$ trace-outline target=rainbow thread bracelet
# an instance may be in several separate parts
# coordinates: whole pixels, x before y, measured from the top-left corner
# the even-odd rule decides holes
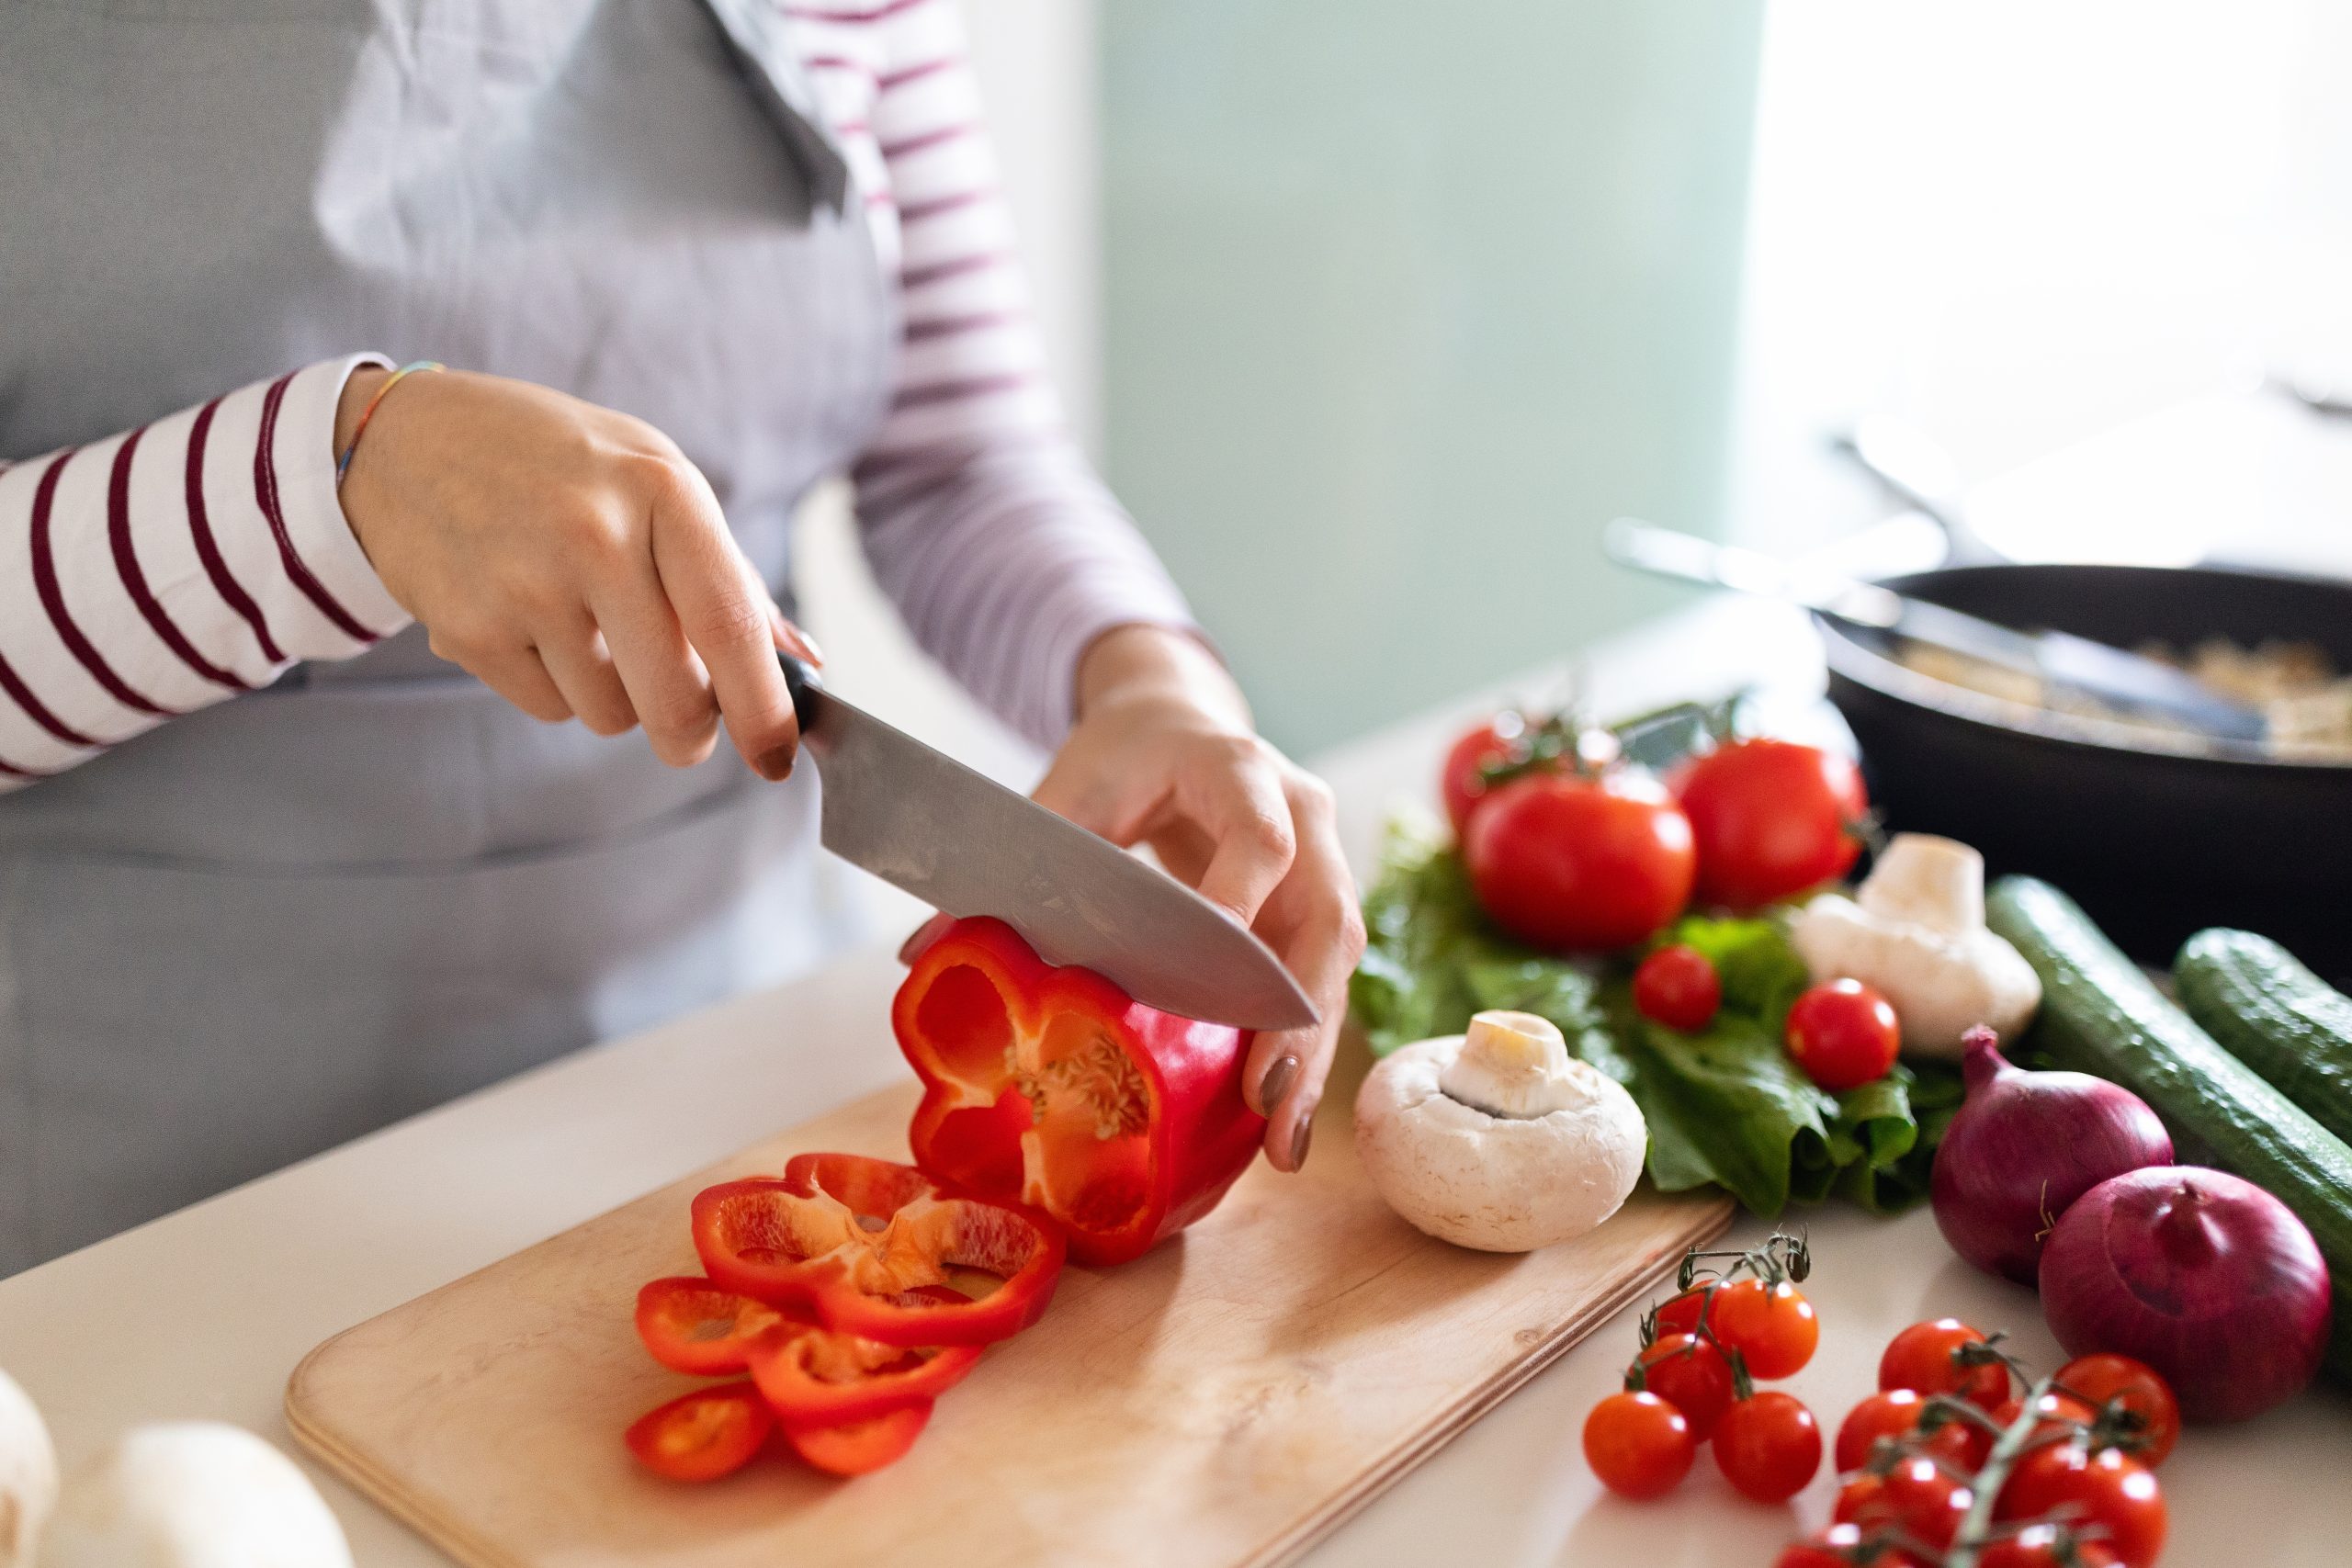
[[[389,392],[405,378],[413,373],[443,371],[446,367],[441,362],[417,361],[397,368],[389,375],[368,400],[356,423],[352,439],[337,462],[334,483],[340,491],[361,438],[378,407]]]

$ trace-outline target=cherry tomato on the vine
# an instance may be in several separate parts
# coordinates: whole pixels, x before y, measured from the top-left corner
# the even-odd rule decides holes
[[[2053,1390],[2037,1396],[2034,1403],[2037,1420],[2032,1438],[2038,1441],[2076,1438],[2096,1417],[2095,1408],[2068,1393]],[[1994,1421],[2005,1428],[2023,1413],[2025,1406],[2021,1396],[2013,1394],[1992,1411]]]
[[[1866,1533],[1852,1524],[1836,1523],[1801,1541],[1789,1544],[1774,1561],[1773,1568],[1919,1568],[1917,1558],[1889,1543],[1866,1544]]]
[[[1611,1490],[1632,1499],[1650,1499],[1670,1491],[1688,1472],[1695,1456],[1695,1443],[1684,1415],[1656,1394],[1645,1392],[1614,1393],[1601,1400],[1589,1414],[1581,1435],[1586,1457],[1596,1476]]]
[[[1804,1488],[1819,1468],[1823,1445],[1818,1427],[1810,1410],[1793,1396],[1779,1391],[1766,1391],[1735,1402],[1717,1425],[1714,1437],[1715,1459],[1724,1477],[1737,1490],[1756,1501],[1779,1504]]]
[[[2120,1560],[2101,1540],[2078,1539],[2063,1525],[2039,1524],[2024,1528],[2015,1535],[1986,1544],[1977,1555],[1978,1568],[2114,1568]]]
[[[1894,1389],[1872,1394],[1856,1404],[1839,1427],[1832,1453],[1838,1473],[1853,1472],[1866,1464],[1878,1439],[1913,1439],[1919,1451],[1942,1460],[1962,1472],[1972,1472],[1982,1466],[1993,1442],[1992,1433],[1964,1417],[1942,1419],[1932,1432],[1922,1432],[1920,1425],[1930,1396],[1910,1389]]]
[[[1894,1066],[1900,1043],[1900,1024],[1893,1006],[1877,991],[1851,978],[1840,978],[1807,988],[1791,1005],[1784,1030],[1789,1055],[1815,1084],[1835,1093],[1883,1078]]]
[[[1739,1350],[1752,1377],[1772,1380],[1792,1376],[1810,1361],[1818,1342],[1818,1323],[1810,1302],[1787,1280],[1769,1286],[1755,1279],[1743,1279],[1720,1291],[1710,1315],[1713,1332],[1721,1344]]]
[[[1532,728],[1523,715],[1508,709],[1462,735],[1450,749],[1441,774],[1441,789],[1446,812],[1458,841],[1466,829],[1468,821],[1488,793],[1483,775],[1487,765],[1510,761],[1516,747]]]
[[[1857,1524],[1867,1532],[1894,1530],[1940,1554],[1949,1550],[1960,1525],[1973,1503],[1973,1495],[1967,1484],[1946,1472],[1934,1458],[1916,1454],[1900,1461],[1884,1475],[1864,1472],[1844,1483],[1832,1512],[1835,1520]]]
[[[1802,1540],[1789,1544],[1774,1561],[1771,1568],[1924,1568],[1921,1560],[1901,1547],[1849,1523],[1834,1523]]]
[[[2057,1372],[2055,1383],[2097,1410],[2115,1401],[2138,1419],[2137,1445],[2131,1456],[2153,1470],[2161,1464],[2176,1445],[2180,1432],[2180,1413],[2176,1396],[2164,1378],[2150,1367],[2132,1358],[2113,1353],[2096,1353],[2070,1361]]]
[[[1674,790],[1694,829],[1700,857],[1698,901],[1745,912],[1844,875],[1859,856],[1869,802],[1854,762],[1835,753],[1780,739],[1757,738],[1729,742],[1682,765],[1673,778]]]
[[[1712,1326],[1713,1322],[1713,1309],[1708,1303],[1711,1288],[1717,1296],[1725,1286],[1700,1284],[1679,1293],[1657,1309],[1656,1325],[1659,1334],[1697,1334],[1702,1319]]]
[[[1601,951],[1645,942],[1681,912],[1689,897],[1695,862],[1690,825],[1655,778],[1636,767],[1608,766],[1594,773],[1534,773],[1514,779],[1490,792],[1470,818],[1462,851],[1478,902],[1498,925],[1526,942],[1551,951]]]
[[[1689,1334],[1666,1335],[1641,1351],[1636,1359],[1643,1387],[1674,1405],[1686,1418],[1693,1442],[1706,1442],[1733,1397],[1735,1381],[1727,1360],[1713,1344]]]
[[[2008,1369],[1997,1360],[1962,1361],[1962,1347],[1984,1343],[1984,1335],[1954,1318],[1948,1317],[1914,1325],[1895,1334],[1881,1359],[1878,1380],[1881,1390],[1909,1388],[1925,1394],[1946,1393],[1962,1397],[1987,1411],[1996,1409],[2010,1394]]]
[[[1714,1018],[1721,1003],[1721,979],[1715,965],[1697,949],[1679,942],[1652,952],[1639,964],[1633,977],[1632,994],[1636,1010],[1645,1016],[1669,1028],[1690,1033],[1702,1029]]]
[[[1738,1349],[1752,1377],[1770,1380],[1790,1377],[1809,1362],[1818,1342],[1818,1323],[1810,1303],[1794,1286],[1784,1280],[1770,1286],[1756,1278],[1743,1278],[1731,1282],[1696,1285],[1657,1308],[1657,1325],[1661,1334],[1698,1334],[1702,1316],[1724,1351]],[[1712,1302],[1702,1307],[1711,1290]]]
[[[2167,1529],[2167,1511],[2154,1476],[2146,1467],[2114,1448],[2092,1454],[2075,1443],[2057,1443],[2027,1451],[2016,1463],[1995,1505],[1996,1520],[2040,1521],[2055,1516],[2080,1527],[2099,1526],[2101,1540],[2125,1568],[2150,1568],[2160,1551]]]

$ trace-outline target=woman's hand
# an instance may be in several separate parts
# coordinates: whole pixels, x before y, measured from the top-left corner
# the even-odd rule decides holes
[[[772,780],[790,773],[798,732],[775,650],[783,647],[814,661],[815,651],[782,615],[731,537],[707,481],[668,438],[643,422],[529,383],[457,371],[408,377],[377,409],[342,489],[345,517],[390,594],[428,628],[434,652],[462,666],[526,713],[550,722],[576,716],[596,733],[613,736],[642,723],[655,753],[671,765],[690,765],[709,756],[721,717],[747,763]],[[336,452],[346,449],[360,412],[387,372],[363,369],[349,379],[337,414]]]
[[[1246,705],[1224,668],[1193,638],[1164,628],[1120,627],[1095,640],[1080,662],[1077,722],[1035,795],[1038,801],[1118,844],[1150,843],[1167,869],[1250,925],[1285,963],[1318,1008],[1323,1022],[1314,1027],[1257,1036],[1244,1069],[1245,1096],[1269,1117],[1265,1149],[1277,1168],[1295,1171],[1306,1158],[1311,1126],[1345,1011],[1347,982],[1365,942],[1354,883],[1340,849],[1329,790],[1256,735]]]

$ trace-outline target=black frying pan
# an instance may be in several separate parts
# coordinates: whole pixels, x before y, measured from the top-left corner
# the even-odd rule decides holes
[[[1874,797],[1890,828],[1947,834],[1981,848],[1994,873],[2030,872],[2064,887],[2135,958],[2167,966],[2186,935],[2209,925],[2232,925],[2269,934],[2340,987],[2352,987],[2352,766],[2177,753],[2057,716],[2015,723],[2015,712],[1896,664],[1870,631],[1822,620],[1831,696],[1859,740]],[[2352,583],[2223,570],[2004,564],[1951,568],[1891,580],[1887,587],[2019,628],[2054,628],[2128,648],[2155,637],[2180,648],[2217,635],[2250,647],[2272,637],[2323,646],[2340,670],[2352,671]]]

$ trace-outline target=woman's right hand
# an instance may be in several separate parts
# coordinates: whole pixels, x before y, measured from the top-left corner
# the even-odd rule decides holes
[[[708,482],[669,438],[643,422],[527,382],[451,370],[407,377],[378,407],[343,484],[343,507],[355,535],[390,595],[427,627],[433,652],[463,667],[526,712],[549,722],[577,716],[596,734],[616,735],[642,723],[655,753],[673,766],[691,765],[711,754],[720,719],[747,762],[770,780],[788,774],[797,747],[797,723],[775,653],[782,648],[815,662],[815,650],[784,617],[731,536]],[[337,415],[335,451],[346,450],[361,412],[388,372],[364,368],[348,380]]]

